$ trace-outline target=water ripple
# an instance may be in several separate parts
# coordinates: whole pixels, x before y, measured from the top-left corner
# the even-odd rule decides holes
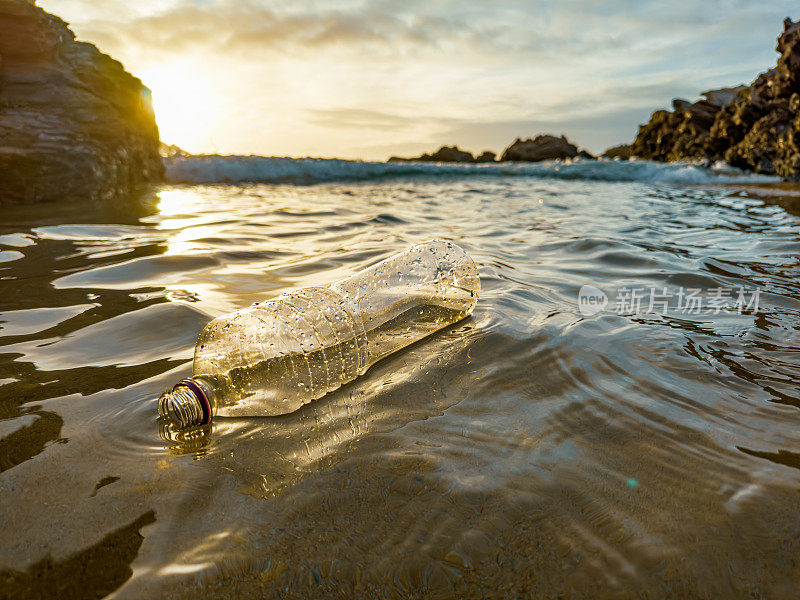
[[[789,186],[750,182],[684,165],[555,165],[456,169],[392,166],[377,179],[359,176],[369,164],[243,162],[213,166],[227,178],[242,179],[272,168],[278,180],[303,176],[315,185],[168,186],[135,207],[80,212],[78,207],[11,209],[0,222],[0,273],[5,291],[0,309],[0,548],[9,568],[21,572],[47,557],[69,561],[138,522],[144,537],[129,580],[115,597],[265,597],[284,589],[288,597],[452,597],[513,595],[596,597],[600,585],[613,597],[629,594],[659,597],[784,597],[795,588],[799,531],[795,510],[800,479],[800,218],[790,211],[798,192]],[[155,396],[188,372],[195,336],[211,317],[298,286],[325,285],[430,236],[452,238],[476,257],[483,294],[473,317],[375,365],[366,376],[288,416],[222,420],[179,437],[155,422]],[[759,309],[744,313],[624,314],[614,309],[616,292],[624,287],[709,289],[750,285],[761,289]],[[597,315],[580,314],[577,292],[588,283],[609,293],[609,306]],[[174,164],[173,177],[192,179],[196,165]]]

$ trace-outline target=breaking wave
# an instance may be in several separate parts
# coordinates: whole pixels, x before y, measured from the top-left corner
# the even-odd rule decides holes
[[[365,180],[393,177],[482,177],[513,176],[570,180],[688,184],[768,182],[780,181],[780,178],[743,172],[723,163],[717,163],[709,167],[686,162],[664,163],[640,160],[627,161],[578,159],[571,161],[548,161],[537,163],[487,163],[481,164],[398,162],[373,162],[336,159],[264,157],[260,156],[183,156],[164,158],[168,182],[199,184],[252,182],[273,183],[308,183]]]

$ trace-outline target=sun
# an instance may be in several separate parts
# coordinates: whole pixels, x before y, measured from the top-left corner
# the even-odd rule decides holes
[[[177,145],[191,152],[201,152],[213,145],[211,133],[216,122],[219,105],[219,99],[207,76],[192,64],[175,62],[154,66],[141,72],[142,82],[152,90],[153,107],[161,138],[165,143]]]

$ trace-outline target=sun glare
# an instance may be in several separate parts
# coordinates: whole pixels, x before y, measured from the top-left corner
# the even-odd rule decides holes
[[[162,140],[169,144],[175,144],[189,151],[195,151],[213,144],[210,133],[214,123],[219,105],[219,100],[213,87],[201,71],[191,65],[173,63],[156,66],[141,73],[141,80],[152,90],[154,111]]]

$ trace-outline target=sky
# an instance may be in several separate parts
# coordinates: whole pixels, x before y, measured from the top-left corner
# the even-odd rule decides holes
[[[631,140],[653,110],[668,107],[675,96],[695,100],[701,91],[749,82],[776,63],[775,43],[785,17],[800,17],[797,1],[693,0],[559,0],[487,2],[483,0],[136,0],[38,0],[37,5],[67,21],[80,40],[89,41],[121,62],[151,89],[162,140],[194,153],[250,154],[383,160],[392,155],[413,155],[454,144],[478,154],[485,149],[499,153],[517,137],[531,137],[541,133],[565,134],[576,144],[594,152]]]

